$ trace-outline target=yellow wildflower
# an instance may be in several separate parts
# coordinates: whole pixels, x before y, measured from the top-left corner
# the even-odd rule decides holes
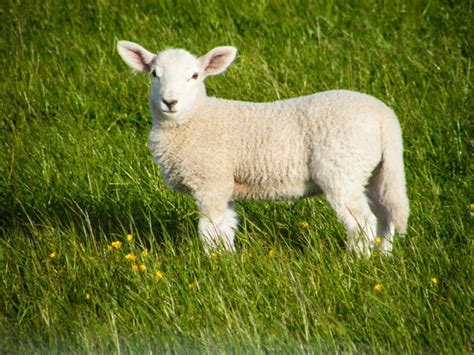
[[[146,270],[146,265],[144,264],[132,264],[132,270],[136,272],[142,272]]]
[[[126,255],[125,258],[126,260],[130,261],[134,261],[136,258],[136,256],[132,253],[130,253]]]
[[[111,247],[116,250],[120,249],[122,245],[122,242],[120,241],[115,241],[111,243]]]
[[[379,245],[383,242],[382,241],[381,237],[377,236],[375,238],[375,244],[377,245]]]
[[[377,294],[382,292],[382,285],[378,283],[376,284],[375,284],[373,288],[373,292]]]
[[[210,255],[211,258],[216,258],[217,257],[217,253],[215,252],[211,252]]]
[[[91,296],[90,293],[86,293],[85,295],[85,299],[88,300],[90,300]]]
[[[142,251],[141,254],[142,257],[147,257],[149,254],[147,250],[146,249]]]
[[[107,248],[108,251],[113,251],[114,249],[112,245],[108,245]]]
[[[156,271],[155,274],[156,278],[159,280],[163,278],[164,276],[164,272],[160,271]]]
[[[131,234],[127,234],[127,241],[131,242],[133,239],[133,235]]]
[[[57,255],[58,255],[56,251],[53,251],[53,252],[49,254],[49,258],[53,259],[57,257]]]
[[[297,224],[299,228],[304,229],[310,228],[309,227],[309,223],[306,221],[299,221]]]
[[[195,280],[193,281],[187,285],[188,289],[192,289],[196,287],[197,285],[197,281]]]
[[[438,282],[438,279],[436,277],[432,277],[431,280],[431,281],[435,286]]]
[[[269,256],[272,257],[276,255],[276,251],[274,249],[270,249],[268,253]]]

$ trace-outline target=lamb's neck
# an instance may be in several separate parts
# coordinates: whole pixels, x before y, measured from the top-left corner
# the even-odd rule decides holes
[[[163,130],[184,128],[191,121],[197,117],[203,118],[206,117],[227,117],[237,114],[242,118],[249,116],[253,116],[257,114],[261,117],[270,116],[277,111],[284,110],[291,100],[287,100],[274,102],[265,102],[261,103],[233,100],[207,96],[203,96],[196,100],[192,107],[178,116],[171,119],[159,113],[155,114],[153,122],[155,127]]]
[[[291,98],[282,100],[263,102],[254,102],[244,101],[225,99],[213,97],[207,97],[208,105],[216,107],[231,108],[241,113],[244,112],[261,112],[279,110],[284,110],[288,108],[293,108],[294,105],[302,101],[304,101],[310,98],[315,95],[303,96],[305,97]]]

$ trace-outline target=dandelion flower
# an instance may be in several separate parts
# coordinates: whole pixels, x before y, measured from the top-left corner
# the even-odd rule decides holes
[[[382,285],[378,283],[376,284],[375,284],[373,288],[373,292],[377,294],[382,292]]]
[[[382,241],[381,237],[377,236],[375,238],[375,244],[377,245],[379,245],[383,242]]]
[[[299,221],[297,224],[299,228],[304,229],[310,228],[309,227],[309,225],[307,221]]]
[[[156,271],[155,274],[156,278],[159,280],[163,278],[164,276],[164,272],[160,271]]]
[[[268,253],[269,256],[272,257],[276,255],[276,253],[274,249],[270,249]]]
[[[134,261],[137,257],[132,253],[130,253],[126,255],[125,258],[125,259],[129,261]]]
[[[92,299],[91,298],[91,297],[90,293],[86,293],[85,295],[85,299],[88,300]]]
[[[435,286],[438,282],[438,279],[436,277],[432,277],[431,280],[431,281]]]
[[[115,241],[111,243],[112,248],[116,250],[120,249],[122,245],[122,242],[120,241]]]
[[[53,259],[57,257],[57,255],[58,255],[56,251],[53,251],[53,252],[49,254],[49,258]]]
[[[217,257],[217,253],[215,252],[211,252],[210,255],[211,258],[216,258]]]
[[[146,249],[142,251],[141,254],[142,257],[147,257],[149,254],[147,250]]]
[[[107,248],[108,251],[113,251],[114,249],[115,248],[111,245],[108,245]]]
[[[133,235],[131,234],[127,234],[127,241],[131,242],[133,239]]]

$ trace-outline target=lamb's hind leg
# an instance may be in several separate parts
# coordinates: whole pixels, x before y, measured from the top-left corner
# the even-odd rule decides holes
[[[348,248],[361,255],[370,256],[371,250],[375,243],[377,219],[370,209],[367,198],[362,187],[356,190],[354,189],[344,189],[344,191],[330,191],[325,193],[327,199],[344,225],[347,232],[348,243]]]
[[[377,234],[381,239],[380,245],[375,245],[383,254],[390,254],[392,251],[393,238],[395,234],[395,228],[389,217],[389,214],[386,207],[382,204],[381,199],[380,184],[378,171],[377,169],[369,181],[367,192],[369,198],[371,210],[377,218]]]

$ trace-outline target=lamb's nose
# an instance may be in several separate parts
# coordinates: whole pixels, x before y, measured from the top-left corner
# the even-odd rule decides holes
[[[168,100],[162,99],[163,103],[167,106],[169,110],[172,110],[173,106],[175,106],[176,105],[178,101],[176,100]]]

